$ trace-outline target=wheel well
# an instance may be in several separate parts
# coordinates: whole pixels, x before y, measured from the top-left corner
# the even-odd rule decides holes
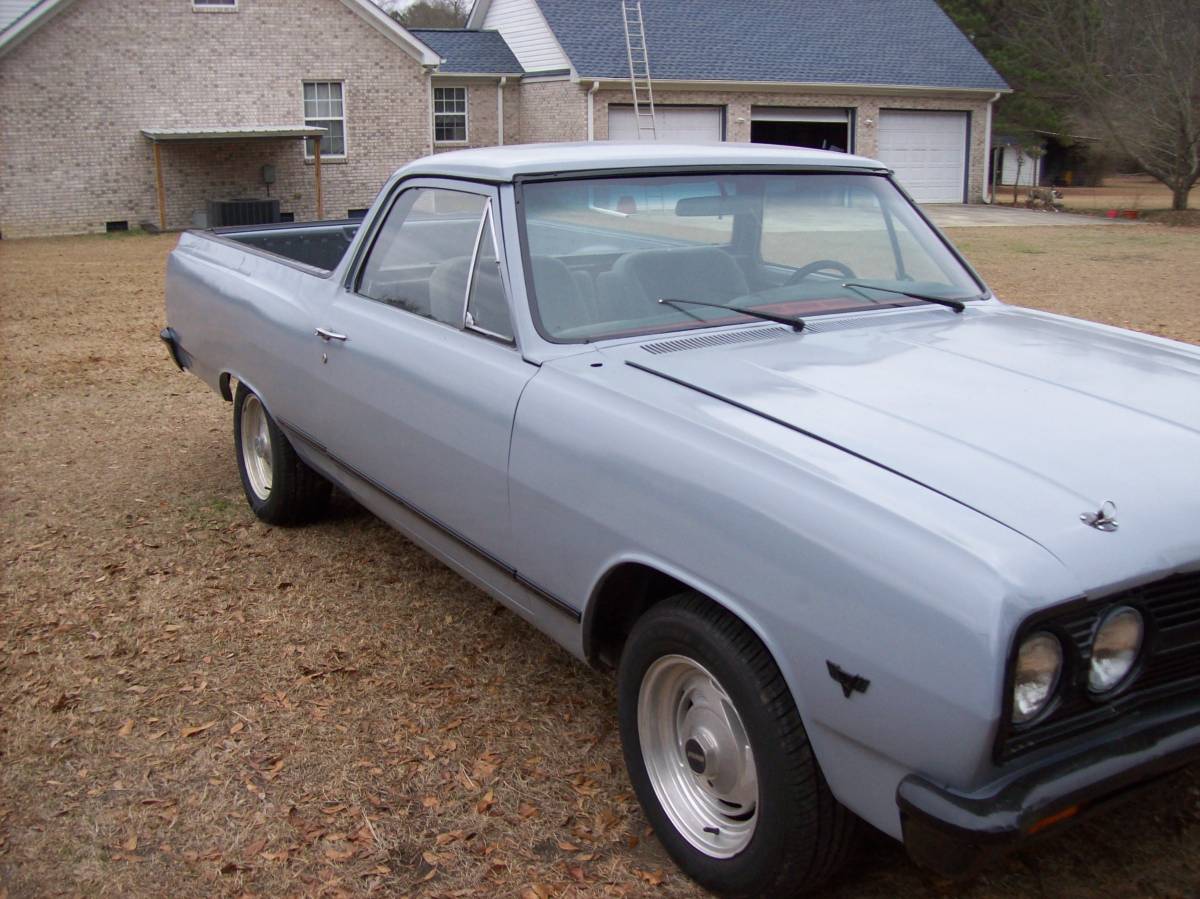
[[[228,402],[232,401],[233,397],[231,386],[231,376],[229,372],[222,372],[219,377],[218,382],[219,390],[222,397]]]
[[[615,667],[620,658],[623,646],[636,621],[655,603],[692,589],[687,585],[651,567],[637,563],[622,563],[607,574],[593,596],[585,622],[585,650],[588,660],[595,665]]]

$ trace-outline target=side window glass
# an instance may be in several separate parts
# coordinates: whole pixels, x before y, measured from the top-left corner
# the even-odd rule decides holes
[[[507,300],[500,273],[490,208],[485,212],[476,263],[471,275],[470,289],[467,306],[467,325],[489,334],[509,340],[514,339]]]
[[[480,195],[434,188],[415,188],[402,193],[393,205],[375,240],[359,276],[356,290],[362,295],[416,314],[461,327],[472,257],[486,200]]]

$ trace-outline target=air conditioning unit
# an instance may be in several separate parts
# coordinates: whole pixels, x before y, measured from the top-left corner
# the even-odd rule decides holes
[[[241,225],[252,225],[276,223],[280,221],[280,201],[276,199],[234,199],[222,201],[212,200],[208,201],[208,227],[217,227]]]

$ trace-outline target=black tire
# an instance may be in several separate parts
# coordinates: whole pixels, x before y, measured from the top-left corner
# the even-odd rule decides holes
[[[661,843],[682,870],[702,886],[722,896],[790,897],[819,887],[840,869],[855,845],[859,820],[835,800],[817,763],[789,689],[766,647],[743,623],[698,594],[686,593],[655,605],[637,622],[625,645],[618,672],[619,717],[624,756],[636,794]],[[723,688],[741,720],[754,757],[758,788],[757,819],[748,843],[734,856],[721,859],[698,849],[680,832],[655,792],[642,751],[638,717],[639,698],[644,677],[655,661],[668,656],[681,656],[703,667]]]
[[[233,404],[233,430],[235,449],[243,490],[250,506],[256,516],[266,523],[283,526],[306,523],[320,516],[326,509],[331,493],[331,484],[314,471],[299,458],[291,444],[254,393],[239,382]],[[247,462],[248,449],[243,442],[243,413],[248,403],[261,411],[269,437],[269,447],[263,447],[269,459],[269,482],[264,493],[255,487]],[[258,480],[265,480],[260,473]]]

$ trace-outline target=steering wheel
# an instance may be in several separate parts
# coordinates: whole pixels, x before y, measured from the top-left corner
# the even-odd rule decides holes
[[[821,271],[834,271],[848,279],[856,278],[855,272],[846,265],[835,260],[827,259],[821,259],[809,263],[799,268],[789,277],[784,286],[794,286],[809,276]]]

